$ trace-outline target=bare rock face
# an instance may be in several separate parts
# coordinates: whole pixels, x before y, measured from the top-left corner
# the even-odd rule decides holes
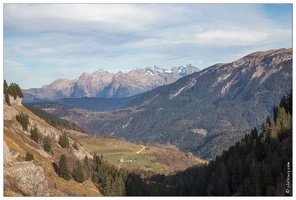
[[[45,178],[43,168],[34,164],[33,161],[13,162],[13,158],[15,158],[20,154],[17,152],[13,153],[8,147],[4,141],[4,147],[3,151],[4,157],[4,183],[5,181],[4,187],[11,187],[15,190],[16,188],[24,194],[30,196],[49,196],[49,192],[48,183]],[[20,194],[14,194],[18,196]]]
[[[19,153],[18,152],[14,153],[10,151],[10,150],[4,141],[3,152],[4,158],[3,162],[4,160],[4,165],[7,165],[11,163],[13,158],[16,158],[17,157]]]
[[[44,88],[34,88],[26,90],[23,90],[24,98],[24,102],[31,102],[43,100],[49,100],[66,98],[95,97],[113,98],[111,97],[119,98],[132,96],[144,92],[148,91],[157,87],[175,82],[182,77],[199,71],[199,69],[190,64],[185,67],[182,66],[169,69],[162,69],[155,66],[142,69],[137,69],[124,73],[120,71],[116,74],[105,71],[101,69],[92,73],[84,72],[81,76],[74,80],[62,79],[58,79]]]
[[[9,176],[13,181],[13,184],[18,188],[25,194],[29,196],[49,196],[48,182],[45,178],[43,170],[43,168],[39,166],[37,166],[31,161],[26,161],[24,162],[18,162],[13,164],[13,165],[5,167],[4,174],[5,176]]]

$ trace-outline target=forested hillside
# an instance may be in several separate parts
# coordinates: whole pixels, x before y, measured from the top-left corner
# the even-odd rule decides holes
[[[158,193],[154,191],[148,191],[145,186],[141,187],[145,182],[138,180],[141,183],[136,183],[136,178],[132,186],[139,188],[134,191],[141,191],[140,195],[159,195],[204,196],[231,196],[235,195],[258,196],[292,196],[292,92],[287,97],[283,97],[279,106],[274,108],[274,119],[267,118],[266,122],[262,124],[263,131],[259,133],[256,127],[240,141],[235,144],[207,164],[192,167],[171,176],[156,176],[149,179],[163,184],[159,186]],[[140,193],[133,193],[134,196]],[[168,187],[161,187],[166,185]]]
[[[88,131],[78,126],[74,123],[72,123],[66,120],[64,120],[51,114],[50,114],[43,110],[36,108],[33,106],[28,104],[24,104],[25,107],[38,116],[43,119],[49,124],[55,127],[61,129],[59,130],[67,129],[79,131],[84,133],[88,133]]]

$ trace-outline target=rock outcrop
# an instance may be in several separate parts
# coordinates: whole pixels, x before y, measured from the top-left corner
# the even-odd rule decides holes
[[[9,165],[4,168],[4,177],[6,177],[6,183],[8,178],[9,179],[13,182],[10,184],[5,184],[11,186],[12,184],[16,188],[22,192],[22,194],[30,196],[49,196],[48,182],[45,178],[43,170],[43,168],[34,164],[33,161],[26,161],[22,162],[10,163]]]

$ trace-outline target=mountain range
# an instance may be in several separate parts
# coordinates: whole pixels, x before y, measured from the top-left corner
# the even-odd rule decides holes
[[[151,90],[159,86],[169,84],[174,82],[180,78],[198,71],[200,70],[189,63],[187,66],[174,67],[170,69],[161,69],[156,66],[132,70],[126,73],[120,71],[116,73],[111,73],[101,69],[92,73],[85,72],[79,77],[73,80],[71,80],[60,78],[50,84],[40,88],[23,89],[24,99],[24,103],[67,98],[94,97],[117,98],[128,97]]]
[[[127,98],[106,99],[98,98],[70,98],[52,101],[41,104],[31,104],[37,107],[77,124],[90,132],[94,134],[111,135],[119,138],[123,137],[130,141],[156,142],[175,145],[185,152],[189,151],[205,159],[210,159],[221,153],[223,149],[233,144],[243,136],[250,128],[260,125],[268,115],[272,117],[273,107],[285,95],[289,93],[292,86],[292,49],[279,49],[260,52],[254,52],[231,63],[220,63],[186,76],[171,84],[160,86],[152,90]],[[83,111],[72,107],[78,107],[89,111]]]
[[[257,52],[250,54],[231,63],[222,64],[218,64],[179,79],[175,83],[158,87],[139,96],[124,107],[134,111],[113,120],[104,120],[98,119],[91,122],[87,125],[90,132],[107,135],[113,135],[117,137],[124,137],[130,141],[150,141],[164,143],[170,143],[176,145],[184,151],[191,151],[197,154],[201,152],[203,147],[211,148],[206,144],[223,133],[233,133],[237,131],[244,131],[261,124],[272,111],[273,106],[277,104],[283,96],[288,94],[292,86],[292,49],[280,49],[261,52]],[[205,158],[208,157],[204,154],[199,156]]]

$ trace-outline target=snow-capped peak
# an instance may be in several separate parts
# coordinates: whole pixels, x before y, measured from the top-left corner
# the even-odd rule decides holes
[[[143,69],[143,72],[146,74],[162,76],[166,75],[171,76],[177,76],[181,77],[195,72],[199,71],[199,69],[195,67],[190,64],[188,65],[185,66],[187,67],[182,66],[178,67],[179,68],[173,67],[169,69],[163,69],[156,66],[148,67]]]

